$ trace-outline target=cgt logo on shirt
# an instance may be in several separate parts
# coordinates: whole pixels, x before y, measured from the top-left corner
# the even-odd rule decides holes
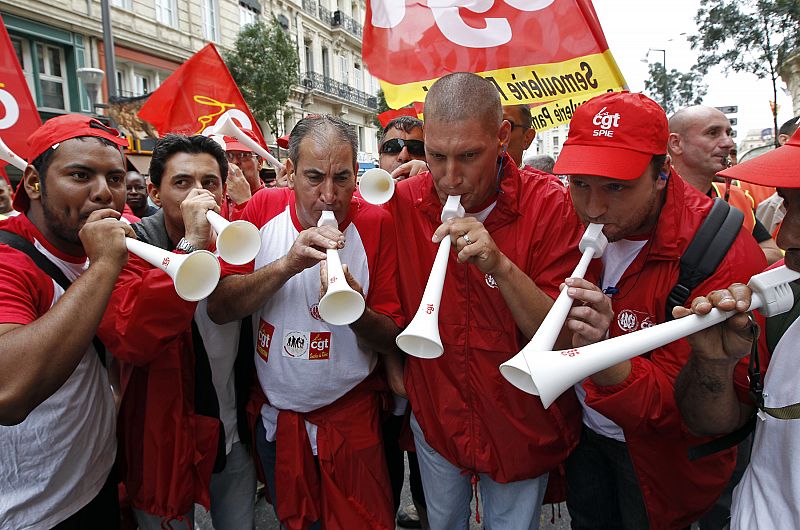
[[[282,352],[284,357],[309,360],[326,360],[330,358],[331,345],[332,341],[330,332],[319,332],[289,331],[284,335]]]
[[[266,362],[268,362],[269,351],[270,345],[275,329],[272,325],[262,319],[260,319],[259,327],[257,337],[256,351],[261,358]]]

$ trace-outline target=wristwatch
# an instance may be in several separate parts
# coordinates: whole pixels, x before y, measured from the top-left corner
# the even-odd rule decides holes
[[[191,244],[186,238],[182,238],[176,246],[175,249],[186,253],[191,253],[199,250]]]

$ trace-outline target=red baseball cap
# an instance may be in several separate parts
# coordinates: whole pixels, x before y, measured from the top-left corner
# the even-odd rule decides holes
[[[626,92],[602,93],[579,106],[575,111],[569,126],[569,134],[554,167],[554,175],[591,175],[623,180],[633,180],[639,178],[645,171],[653,156],[666,154],[669,131],[666,113],[656,102],[642,94]]]
[[[226,151],[231,151],[254,152],[250,148],[246,146],[237,139],[233,137],[225,136],[224,138],[226,145]],[[257,136],[252,129],[241,129],[247,136],[260,145],[260,142]]]
[[[720,171],[718,175],[743,181],[767,186],[789,188],[800,188],[800,128],[792,136],[787,143],[780,147],[742,163]]]
[[[28,163],[30,164],[38,157],[49,149],[57,149],[61,142],[71,139],[81,137],[95,137],[105,139],[120,147],[128,146],[130,142],[117,130],[107,126],[98,120],[89,116],[77,114],[71,114],[55,117],[47,121],[30,135],[28,139]],[[30,202],[24,187],[24,178],[18,185],[13,202],[14,209],[21,212],[26,212]]]

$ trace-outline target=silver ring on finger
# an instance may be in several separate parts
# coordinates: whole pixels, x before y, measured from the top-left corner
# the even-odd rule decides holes
[[[467,245],[470,245],[474,242],[468,237],[470,236],[466,233],[462,236]]]

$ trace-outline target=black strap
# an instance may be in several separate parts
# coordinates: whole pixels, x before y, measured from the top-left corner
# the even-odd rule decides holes
[[[219,430],[218,443],[213,472],[218,473],[225,469],[226,461],[226,442],[224,425],[221,419],[219,402],[213,383],[210,361],[198,326],[193,318],[191,322],[192,339],[194,358],[194,413],[219,420]]]
[[[665,318],[667,321],[672,320],[672,311],[674,307],[683,306],[689,298],[692,291],[704,281],[713,274],[727,253],[740,231],[744,218],[744,214],[736,208],[729,206],[724,200],[716,198],[710,212],[695,234],[691,242],[682,256],[680,262],[680,272],[678,281],[671,291],[667,299]]]
[[[32,259],[36,266],[51,278],[66,291],[71,286],[71,282],[58,267],[39,251],[36,248],[32,243],[23,237],[17,234],[0,229],[0,242],[1,242],[25,254]],[[106,366],[105,357],[106,349],[104,345],[96,335],[92,340],[98,355],[103,365]]]

